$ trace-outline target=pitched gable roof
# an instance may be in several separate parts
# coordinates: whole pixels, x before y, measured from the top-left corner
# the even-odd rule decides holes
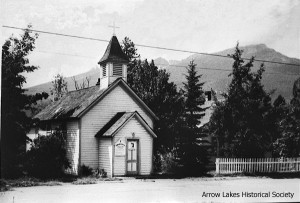
[[[95,86],[75,91],[68,92],[64,97],[57,101],[52,103],[36,115],[33,117],[42,120],[52,120],[74,118],[79,118],[83,116],[86,112],[96,104],[118,85],[122,85],[135,100],[152,116],[156,119],[158,119],[157,117],[151,110],[134,92],[126,83],[121,77],[112,83],[108,88],[100,90],[99,86]]]
[[[104,54],[98,63],[98,64],[103,65],[108,62],[114,61],[115,62],[125,62],[125,63],[129,62],[129,60],[126,54],[123,52],[118,40],[116,36],[113,36],[110,41]]]
[[[120,112],[115,115],[108,123],[101,128],[95,136],[96,137],[111,137],[113,136],[120,130],[134,117],[142,124],[142,126],[146,128],[146,129],[153,137],[157,137],[156,135],[151,128],[146,122],[140,115],[137,111],[133,112]]]

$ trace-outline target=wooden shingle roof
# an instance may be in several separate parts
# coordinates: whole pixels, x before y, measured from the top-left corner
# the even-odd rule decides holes
[[[134,92],[126,83],[122,78],[119,78],[113,82],[108,88],[100,90],[99,86],[95,86],[88,88],[83,89],[69,92],[59,100],[52,103],[45,108],[33,117],[43,121],[50,120],[70,119],[75,118],[79,118],[83,115],[99,101],[113,89],[118,85],[122,85],[130,94],[149,114],[153,116],[153,118],[158,119],[157,117],[151,110]]]
[[[71,118],[75,118],[106,90],[105,89],[101,90],[99,90],[99,86],[94,86],[92,87],[83,89],[69,92],[59,100],[52,103],[36,115],[33,117],[42,120],[51,120],[60,119]]]
[[[99,64],[103,66],[104,65],[108,62],[119,62],[128,63],[129,61],[129,60],[126,54],[123,52],[118,40],[116,36],[113,36],[110,41],[104,54],[98,63]]]

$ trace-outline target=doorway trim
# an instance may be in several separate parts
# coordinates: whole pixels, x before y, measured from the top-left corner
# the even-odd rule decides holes
[[[126,141],[126,156],[125,160],[126,170],[126,176],[132,176],[139,175],[140,173],[140,142],[139,138],[127,138]],[[137,143],[137,150],[136,167],[136,172],[129,172],[128,169],[128,142],[130,142],[131,141],[136,141]]]

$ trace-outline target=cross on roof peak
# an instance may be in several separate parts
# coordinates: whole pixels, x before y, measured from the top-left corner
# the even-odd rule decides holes
[[[115,24],[115,21],[113,21],[113,25],[111,25],[107,26],[113,28],[113,36],[117,35],[115,34],[115,30],[116,28],[120,28],[121,27],[117,27]]]

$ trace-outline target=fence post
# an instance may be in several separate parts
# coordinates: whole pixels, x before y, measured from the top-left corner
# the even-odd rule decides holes
[[[220,171],[219,168],[219,158],[216,158],[216,163],[215,161],[216,167],[216,172],[218,175]]]

